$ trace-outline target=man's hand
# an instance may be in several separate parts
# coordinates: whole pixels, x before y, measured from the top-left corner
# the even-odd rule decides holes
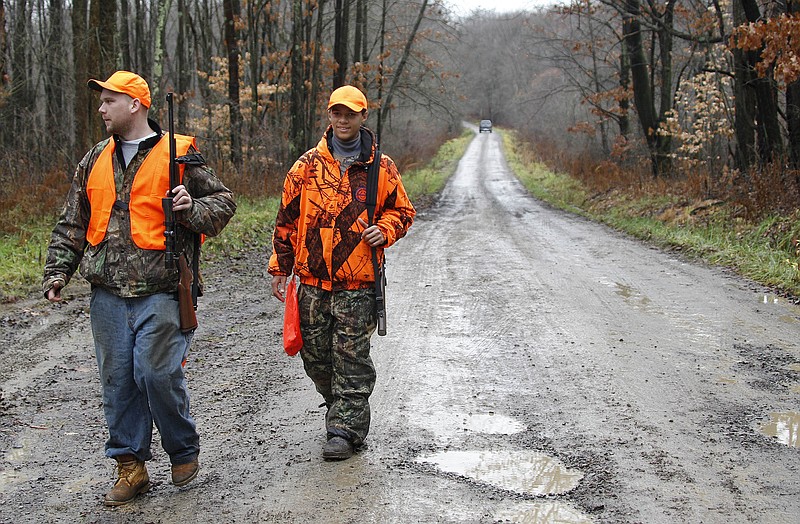
[[[286,301],[285,300],[285,295],[288,278],[287,276],[277,275],[272,277],[271,289],[272,287],[272,295],[278,299],[282,302]]]
[[[48,300],[53,303],[57,303],[62,301],[61,290],[63,287],[63,283],[56,281],[51,289],[48,290],[47,295]]]
[[[360,218],[358,218],[358,223],[365,228],[361,235],[362,240],[372,247],[377,247],[383,245],[386,241],[386,239],[379,227],[376,225],[369,226],[367,222]]]
[[[167,193],[167,197],[173,195],[173,211],[181,211],[189,209],[192,207],[193,201],[191,196],[184,185],[177,185],[172,191]]]

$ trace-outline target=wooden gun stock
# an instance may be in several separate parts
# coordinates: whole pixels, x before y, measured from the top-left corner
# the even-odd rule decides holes
[[[193,274],[184,254],[180,254],[178,258],[178,266],[180,277],[177,290],[179,304],[180,322],[181,331],[186,333],[196,329],[198,325],[192,293]]]

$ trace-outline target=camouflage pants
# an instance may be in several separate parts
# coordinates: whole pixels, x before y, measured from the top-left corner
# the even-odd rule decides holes
[[[376,377],[375,369],[370,354],[370,338],[376,327],[374,291],[370,290],[351,290],[331,292],[307,285],[300,285],[298,292],[303,348],[300,353],[306,373],[313,381],[317,390],[323,397],[327,406],[326,427],[329,437],[336,435],[347,438],[356,446],[360,446],[368,433],[370,422],[370,409],[368,399],[374,388]]]

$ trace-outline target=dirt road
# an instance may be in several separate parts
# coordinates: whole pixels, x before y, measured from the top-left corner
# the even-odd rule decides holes
[[[112,463],[102,455],[105,430],[89,328],[87,287],[71,283],[72,300],[59,307],[34,299],[0,307],[0,450],[0,522],[171,523],[317,522],[322,523],[590,523],[761,523],[800,522],[800,378],[799,309],[763,290],[720,270],[699,266],[642,244],[586,220],[550,209],[525,194],[506,168],[498,134],[478,134],[437,204],[420,214],[411,231],[388,255],[389,335],[372,339],[379,382],[372,398],[373,424],[366,449],[341,464],[321,461],[323,411],[299,360],[281,354],[281,305],[269,296],[264,254],[250,254],[206,267],[208,291],[199,311],[200,322],[188,368],[194,413],[203,439],[199,480],[180,490],[169,483],[169,461],[156,442],[149,469],[156,486],[127,507],[104,509],[100,499],[112,482]]]

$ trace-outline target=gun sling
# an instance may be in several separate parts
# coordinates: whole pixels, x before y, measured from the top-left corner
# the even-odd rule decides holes
[[[371,249],[375,281],[376,314],[377,318],[377,327],[378,335],[382,336],[386,335],[385,283],[385,270],[384,266],[385,258],[378,260],[377,248],[373,247]],[[380,165],[381,153],[377,143],[377,138],[374,158],[368,169],[367,178],[367,186],[366,205],[368,217],[368,221],[370,226],[375,223],[375,211],[377,200],[378,179],[380,171]]]

